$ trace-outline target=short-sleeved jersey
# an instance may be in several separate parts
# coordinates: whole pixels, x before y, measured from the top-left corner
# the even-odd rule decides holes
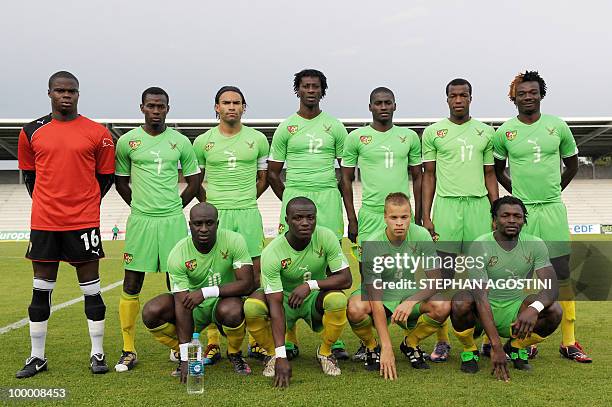
[[[284,234],[277,236],[263,251],[261,257],[261,284],[266,294],[281,292],[289,294],[298,286],[309,280],[320,280],[326,278],[326,268],[329,267],[330,271],[334,273],[348,267],[348,262],[343,253],[335,233],[324,227],[317,226],[308,245],[303,250],[297,251],[291,247]]]
[[[217,229],[217,240],[209,253],[202,253],[197,250],[190,236],[186,237],[178,242],[169,254],[168,261],[168,270],[172,292],[191,291],[210,286],[218,286],[235,281],[235,271],[245,265],[251,265],[252,261],[247,249],[246,242],[240,234],[224,229]]]
[[[510,251],[505,251],[494,238],[494,232],[490,232],[476,239],[468,250],[468,256],[476,259],[482,255],[482,262],[475,261],[476,266],[468,270],[468,278],[476,280],[490,280],[494,282],[498,280],[525,279],[531,273],[551,265],[548,250],[545,243],[539,238],[525,233],[520,233],[517,245]],[[488,291],[488,298],[496,300],[509,301],[522,298],[524,292],[521,288],[513,289],[503,289],[493,288]],[[482,263],[485,267],[477,267]]]
[[[18,161],[20,170],[36,171],[36,179],[32,197],[31,228],[35,230],[62,231],[99,227],[100,221],[100,188],[95,174],[112,174],[115,148],[111,135],[105,127],[81,115],[74,120],[66,121],[54,120],[50,114],[25,125],[20,133],[18,143]]]
[[[120,231],[119,230],[117,227],[114,227],[112,230],[113,233],[116,234]]]
[[[341,166],[348,167],[359,166],[360,173],[363,190],[362,205],[373,210],[382,211],[384,207],[384,202],[387,195],[393,192],[402,192],[410,197],[410,192],[408,172],[408,166],[421,165],[421,147],[419,137],[414,131],[404,127],[394,126],[386,132],[379,132],[370,126],[366,126],[352,131],[346,138]]]
[[[515,117],[507,121],[498,129],[494,138],[494,156],[499,159],[508,159],[512,184],[512,194],[527,204],[538,203],[561,202],[561,176],[560,167],[561,159],[576,155],[578,151],[573,135],[568,125],[561,119],[554,116],[542,114],[539,120],[532,124],[525,124]]]
[[[436,161],[436,194],[445,197],[457,197],[464,196],[481,197],[487,195],[484,177],[483,165],[493,165],[493,146],[494,128],[472,118],[459,126],[448,119],[444,119],[427,127],[424,131],[422,138],[422,150],[424,162]]]
[[[263,133],[243,125],[239,133],[230,137],[222,135],[218,126],[209,130],[196,138],[193,145],[200,167],[205,169],[207,180],[207,201],[214,205],[219,209],[249,209],[257,207],[256,197],[257,199],[256,179],[257,171],[267,169],[267,162],[269,147],[267,139]]]
[[[335,159],[341,158],[347,133],[343,123],[322,111],[317,117],[309,120],[302,117],[296,113],[281,123],[274,133],[270,151],[270,161],[286,162],[286,187],[307,191],[318,191],[330,188],[337,188],[337,181],[335,175]]]
[[[168,127],[164,132],[156,136],[152,136],[145,132],[142,127],[136,127],[120,137],[117,146],[115,174],[119,176],[131,176],[132,197],[131,208],[133,213],[151,216],[162,216],[182,213],[182,204],[178,189],[178,165],[180,161],[184,177],[200,173],[192,146],[188,138],[177,131]]]

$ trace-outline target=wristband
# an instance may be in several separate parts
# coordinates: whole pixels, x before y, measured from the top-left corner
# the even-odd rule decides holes
[[[544,308],[545,308],[543,304],[539,301],[535,301],[528,306],[531,307],[532,307],[538,311],[539,314]]]
[[[183,344],[179,344],[180,357],[180,361],[188,361],[188,349],[189,343],[181,343]]]
[[[311,291],[315,290],[319,290],[320,289],[318,284],[317,280],[307,280],[306,282],[308,286],[309,286]]]
[[[275,347],[275,354],[276,358],[287,358],[285,346]]]
[[[201,288],[204,299],[213,298],[217,298],[219,295],[219,287],[217,286],[213,286],[211,287],[205,287]]]

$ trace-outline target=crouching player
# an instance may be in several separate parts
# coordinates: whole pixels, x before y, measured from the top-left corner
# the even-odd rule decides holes
[[[267,377],[274,377],[274,386],[285,387],[289,385],[291,374],[291,367],[286,355],[285,340],[285,330],[293,329],[298,319],[302,319],[316,332],[322,331],[322,343],[317,349],[317,357],[324,374],[337,377],[341,372],[331,347],[340,336],[347,321],[346,313],[347,299],[341,290],[349,288],[352,282],[348,264],[334,232],[326,228],[316,226],[316,206],[309,198],[295,197],[288,202],[286,212],[288,231],[274,239],[262,252],[261,282],[264,292],[257,291],[246,301],[244,306],[248,329],[257,342],[265,348],[269,356],[263,374]],[[325,274],[328,266],[331,272],[329,277]]]
[[[481,262],[475,261],[476,267],[469,270],[469,277],[473,282],[482,281],[496,284],[489,290],[478,287],[471,291],[461,291],[453,296],[451,318],[456,334],[464,349],[461,355],[461,370],[468,373],[477,373],[479,356],[473,337],[479,336],[483,328],[490,340],[492,349],[491,354],[493,372],[498,379],[507,381],[509,376],[506,364],[506,354],[510,357],[514,367],[519,370],[529,370],[527,348],[542,341],[556,330],[561,321],[562,311],[556,300],[558,293],[558,286],[555,272],[551,265],[547,248],[543,240],[520,231],[527,222],[527,211],[522,201],[516,197],[506,196],[495,201],[491,209],[496,231],[478,237],[467,252],[476,260],[480,257]],[[550,286],[530,296],[521,289],[500,288],[499,280],[518,281],[528,278],[533,273]],[[502,347],[500,337],[509,338]]]
[[[361,290],[355,291],[349,301],[347,315],[353,331],[367,347],[365,366],[366,370],[379,370],[383,378],[393,380],[397,377],[394,354],[388,328],[389,319],[405,329],[411,329],[400,346],[400,350],[407,357],[414,368],[421,369],[429,368],[419,347],[420,342],[436,332],[448,317],[450,312],[450,301],[445,301],[432,289],[407,288],[383,293],[372,279],[373,266],[369,248],[366,245],[364,255],[364,279],[369,296],[362,298]],[[437,256],[432,237],[426,229],[411,222],[411,208],[409,199],[404,193],[393,193],[386,196],[384,208],[384,219],[386,228],[370,236],[372,251],[394,257],[398,254],[412,258],[428,259],[423,268],[429,279],[439,278],[440,274],[439,264],[435,260]],[[398,276],[412,280],[416,286],[414,270],[405,270],[400,273],[395,268],[382,271],[379,278],[384,282],[400,282]],[[381,342],[378,346],[372,328],[374,324]]]
[[[186,382],[187,374],[187,348],[193,332],[197,332],[214,322],[228,341],[228,358],[237,374],[250,374],[250,368],[242,356],[241,347],[245,334],[245,322],[242,297],[253,291],[253,274],[251,258],[244,240],[238,233],[218,228],[218,215],[215,207],[207,203],[200,203],[191,208],[189,224],[191,236],[180,240],[170,253],[168,263],[172,294],[166,293],[155,297],[146,304],[142,311],[143,322],[158,342],[180,352],[179,368],[172,374],[180,377],[182,383]]]

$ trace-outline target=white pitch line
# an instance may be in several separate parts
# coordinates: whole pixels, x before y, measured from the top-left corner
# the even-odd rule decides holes
[[[20,328],[28,324],[30,318],[25,318],[1,328],[0,329],[0,335],[4,334],[12,330]],[[77,298],[76,298],[52,307],[51,310],[52,313],[59,310],[82,301],[83,301],[84,297],[82,296]],[[116,282],[102,288],[100,292],[104,292],[112,289],[122,284],[124,280],[121,280]]]

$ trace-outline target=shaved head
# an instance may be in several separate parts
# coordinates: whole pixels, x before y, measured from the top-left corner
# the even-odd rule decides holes
[[[190,211],[190,219],[192,219],[203,216],[208,217],[212,217],[217,220],[218,216],[218,212],[215,206],[209,203],[205,202],[201,202],[192,207]]]
[[[286,209],[286,215],[290,217],[290,212],[294,210],[294,208],[312,208],[316,215],[316,206],[313,201],[308,198],[304,197],[295,197],[290,200],[287,204]]]

